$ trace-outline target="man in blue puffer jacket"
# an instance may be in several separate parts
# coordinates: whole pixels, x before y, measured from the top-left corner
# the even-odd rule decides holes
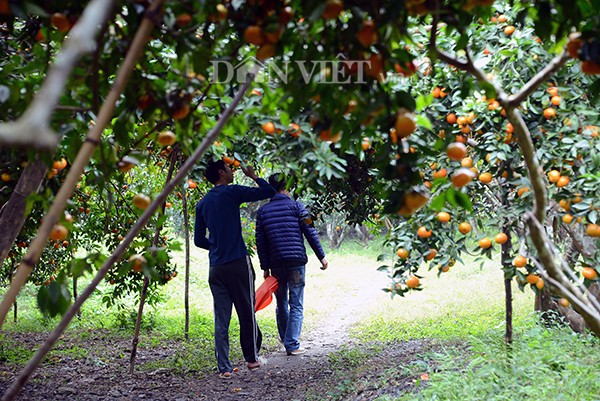
[[[279,286],[275,293],[277,301],[276,315],[279,335],[285,347],[287,355],[300,355],[306,351],[300,347],[299,339],[303,320],[303,300],[305,281],[305,266],[308,260],[304,243],[305,237],[322,265],[322,271],[329,266],[315,229],[310,225],[310,216],[302,204],[293,200],[285,188],[285,179],[282,174],[274,174],[269,179],[269,183],[277,192],[271,199],[269,203],[263,206],[258,210],[256,227],[256,243],[260,264],[266,278],[271,274],[278,279]]]

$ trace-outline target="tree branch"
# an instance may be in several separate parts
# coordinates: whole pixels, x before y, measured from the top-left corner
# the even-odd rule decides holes
[[[570,58],[569,54],[566,50],[560,55],[556,57],[544,68],[525,84],[517,94],[513,95],[508,98],[508,104],[512,107],[516,107],[522,103],[526,98],[542,84],[563,67],[564,65]]]
[[[93,0],[86,7],[79,21],[73,28],[65,41],[61,51],[57,56],[55,62],[48,72],[45,80],[37,95],[24,113],[17,121],[0,124],[0,145],[17,146],[47,150],[54,148],[58,142],[59,137],[49,127],[50,118],[64,90],[68,77],[80,58],[86,53],[91,52],[94,48],[95,42],[94,38],[100,27],[108,16],[110,8],[114,6],[114,1],[98,0]]]
[[[218,122],[181,167],[174,179],[167,183],[161,193],[154,199],[109,258],[104,263],[90,283],[67,311],[57,326],[27,364],[19,376],[11,386],[4,394],[2,400],[7,401],[13,400],[58,340],[82,305],[93,293],[112,267],[121,257],[158,208],[163,205],[167,197],[179,183],[183,181],[191,169],[195,166],[197,162],[216,139],[242,99],[245,93],[255,78],[256,73],[252,72],[233,99],[231,103],[222,115]]]
[[[0,328],[3,323],[10,308],[34,267],[38,261],[49,236],[55,224],[59,221],[59,217],[63,212],[69,199],[72,195],[81,176],[84,172],[86,166],[99,143],[104,129],[112,118],[117,103],[154,26],[154,22],[149,18],[154,18],[156,10],[160,9],[164,0],[156,0],[150,7],[136,34],[124,61],[118,72],[112,88],[108,94],[95,123],[90,129],[82,146],[55,198],[25,256],[19,265],[15,274],[0,306]]]

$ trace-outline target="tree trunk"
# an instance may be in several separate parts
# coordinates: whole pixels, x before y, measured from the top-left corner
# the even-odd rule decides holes
[[[149,284],[149,279],[146,277],[144,277],[143,287],[141,292],[138,313],[136,321],[135,332],[134,337],[132,343],[132,347],[130,359],[130,366],[129,373],[133,374],[134,370],[135,362],[137,351],[137,347],[139,340],[139,335],[145,302],[147,291]]]
[[[0,211],[0,227],[3,227],[0,231],[0,267],[4,261],[23,226],[26,218],[26,198],[32,194],[37,193],[48,171],[48,167],[39,157],[28,164],[20,176],[9,200],[5,203]]]
[[[189,275],[190,265],[190,250],[189,227],[189,217],[187,201],[187,191],[184,183],[182,190],[182,201],[185,239],[185,282],[184,297],[185,319],[184,337],[187,341],[189,338],[189,288],[190,279]]]

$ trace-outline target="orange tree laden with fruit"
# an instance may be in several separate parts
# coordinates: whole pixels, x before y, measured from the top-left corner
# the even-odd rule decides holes
[[[359,211],[362,199],[383,202],[383,210],[422,234],[403,246],[412,258],[421,254],[446,268],[468,244],[462,235],[427,225],[474,221],[482,205],[509,204],[498,225],[506,235],[519,232],[527,258],[527,273],[538,271],[549,287],[569,300],[596,333],[600,333],[599,303],[584,293],[594,277],[577,286],[578,277],[563,273],[559,256],[543,228],[552,202],[570,199],[571,214],[592,238],[597,235],[597,215],[593,205],[598,180],[594,162],[598,121],[593,105],[597,97],[598,43],[597,0],[515,2],[418,0],[405,2],[348,0],[306,1],[254,0],[245,2],[132,0],[112,9],[106,1],[1,2],[0,141],[7,151],[2,153],[3,211],[0,219],[9,219],[11,229],[3,233],[2,259],[6,257],[18,236],[26,244],[0,308],[1,323],[23,284],[37,268],[48,238],[57,223],[69,229],[68,238],[108,238],[116,234],[113,251],[84,265],[97,275],[67,311],[56,332],[61,332],[98,282],[114,275],[114,265],[131,259],[131,268],[149,263],[145,280],[170,271],[166,258],[159,263],[149,262],[156,249],[165,246],[159,239],[166,220],[153,213],[178,200],[169,195],[184,181],[200,182],[201,169],[192,169],[203,156],[232,157],[236,150],[246,162],[270,163],[296,172],[300,188],[318,195],[332,179],[345,180],[350,165],[358,180],[351,186],[333,185],[342,192],[342,206]],[[119,233],[76,233],[84,227],[70,208],[77,203],[78,182],[94,196],[93,218],[115,225],[113,208],[128,216],[117,221]],[[130,192],[128,178],[145,179],[148,165],[163,163],[176,146],[181,157],[170,181],[153,187],[136,182]],[[254,82],[254,70],[242,80],[217,66],[245,66],[250,57],[274,74]],[[396,291],[418,286],[415,261],[395,266]],[[560,186],[550,187],[541,169],[558,170]],[[67,305],[64,279],[50,288],[61,296],[60,313]],[[22,231],[30,211],[35,210],[40,227]],[[588,263],[595,272],[597,255],[586,252],[576,263]],[[284,77],[268,67],[292,64]],[[95,198],[108,189],[122,201]],[[133,200],[142,210],[121,211],[122,205]],[[465,150],[470,158],[458,169],[458,158]],[[64,158],[68,164],[60,170],[51,164]],[[44,356],[42,350],[32,360],[33,369]],[[545,93],[549,81],[558,93]],[[418,222],[418,210],[431,211]],[[446,148],[456,141],[466,145],[453,145],[446,159]],[[77,221],[69,226],[65,210]],[[148,221],[154,229],[143,234]],[[484,241],[485,253],[494,248]],[[143,187],[146,198],[135,195]],[[145,240],[134,243],[140,233]]]

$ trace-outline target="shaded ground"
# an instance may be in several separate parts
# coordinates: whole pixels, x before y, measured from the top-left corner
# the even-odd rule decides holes
[[[288,357],[282,348],[265,354],[269,362],[256,372],[248,372],[242,360],[234,361],[239,369],[231,380],[223,381],[214,373],[195,373],[183,375],[171,369],[156,367],[183,349],[181,342],[162,343],[138,349],[136,373],[132,376],[128,372],[131,344],[131,338],[117,337],[113,334],[97,332],[86,338],[74,338],[72,334],[66,334],[56,348],[61,348],[60,356],[50,356],[29,381],[19,395],[19,400],[170,400],[174,401],[201,400],[263,400],[267,401],[316,400],[342,400],[363,401],[396,396],[413,389],[421,382],[421,376],[431,369],[422,359],[423,354],[442,347],[430,341],[417,340],[394,344],[361,344],[353,342],[348,335],[349,328],[366,316],[382,294],[382,277],[368,278],[348,271],[337,279],[347,295],[342,303],[328,302],[328,311],[311,330],[306,329],[302,338],[302,346],[308,350],[302,356]],[[45,339],[45,334],[0,333],[0,339],[30,350],[36,350]],[[12,384],[20,369],[4,362],[0,351],[0,395]],[[319,300],[309,293],[314,302],[327,303],[325,299]]]
[[[239,360],[239,369],[231,380],[224,381],[215,374],[203,375],[198,374],[180,375],[165,368],[144,371],[144,365],[155,360],[165,360],[174,353],[179,344],[163,344],[157,347],[139,350],[138,368],[133,376],[128,374],[130,339],[117,339],[101,336],[81,340],[65,337],[59,346],[64,349],[93,348],[92,352],[85,358],[71,357],[51,357],[39,368],[17,399],[28,400],[172,400],[176,401],[193,400],[323,400],[327,399],[354,400],[372,400],[384,394],[397,395],[413,387],[421,373],[406,374],[404,368],[419,359],[419,354],[437,348],[428,341],[412,341],[383,348],[371,345],[343,348],[350,350],[348,356],[338,352],[335,358],[328,358],[327,354],[338,351],[339,347],[325,346],[314,340],[305,343],[310,349],[302,356],[288,357],[282,350],[267,355],[268,363],[257,372],[249,372]],[[2,365],[0,369],[0,392],[4,392],[12,383],[18,370],[13,367]],[[27,348],[36,349],[45,336],[40,335],[10,335],[16,342]],[[358,356],[361,361],[352,361],[353,356]]]

